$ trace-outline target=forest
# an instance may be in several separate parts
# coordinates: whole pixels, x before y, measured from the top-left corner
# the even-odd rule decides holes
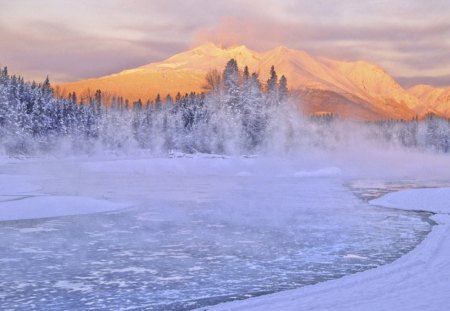
[[[55,152],[65,154],[91,154],[97,152],[129,152],[142,150],[154,154],[165,154],[173,152],[242,155],[307,152],[312,149],[327,150],[358,145],[365,143],[377,146],[434,151],[446,153],[450,151],[450,121],[431,114],[422,119],[405,120],[363,121],[345,120],[333,115],[315,116],[304,116],[298,108],[298,99],[289,94],[287,77],[279,78],[273,65],[268,81],[261,82],[256,73],[250,74],[247,67],[240,71],[236,61],[231,58],[222,72],[211,70],[205,78],[205,92],[162,97],[158,95],[154,100],[130,102],[124,98],[114,96],[104,99],[101,90],[86,98],[78,98],[74,92],[63,98],[56,96],[48,78],[43,83],[25,82],[22,77],[9,74],[7,67],[0,70],[0,153],[11,155],[32,155]]]

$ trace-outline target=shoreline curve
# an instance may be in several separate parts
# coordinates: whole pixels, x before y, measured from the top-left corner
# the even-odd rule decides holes
[[[337,311],[358,310],[373,311],[378,310],[441,311],[450,305],[450,238],[450,188],[419,188],[391,192],[368,202],[372,205],[405,210],[430,212],[435,214],[430,217],[436,224],[432,228],[429,234],[412,250],[393,262],[379,267],[321,283],[244,300],[228,302],[213,306],[200,308],[195,310],[226,311],[242,310],[246,311],[269,310],[297,311],[302,310],[316,311],[329,310]]]

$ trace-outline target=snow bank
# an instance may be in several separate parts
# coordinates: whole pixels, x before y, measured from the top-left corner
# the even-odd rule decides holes
[[[390,193],[380,198],[370,201],[371,205],[378,205],[391,208],[395,208],[409,210],[427,211],[437,213],[450,213],[450,188],[428,188],[423,189],[413,189]]]
[[[383,310],[440,311],[448,309],[450,302],[450,217],[450,187],[439,189],[418,189],[399,191],[372,201],[371,204],[402,209],[422,210],[439,213],[432,217],[438,223],[424,241],[412,251],[391,264],[338,279],[302,288],[235,302],[227,303],[198,310],[224,311],[241,310],[249,311],[264,310],[307,310],[311,311],[320,310],[346,310],[374,311]]]
[[[61,195],[48,195],[42,192],[41,187],[36,184],[42,183],[42,180],[37,180],[37,177],[26,175],[16,175],[0,174],[0,221],[25,219],[44,218],[52,217],[94,213],[118,210],[127,207],[127,205],[104,200],[81,196]]]
[[[25,219],[44,218],[62,216],[87,214],[111,211],[121,209],[126,207],[126,205],[97,199],[77,196],[51,196],[41,195],[43,196],[21,197],[15,197],[8,201],[4,201],[0,202],[0,220],[12,220]]]
[[[89,214],[112,211],[124,208],[127,205],[101,200],[76,196],[44,196],[36,196],[14,197],[10,200],[5,200],[0,202],[0,221],[5,220],[31,219],[75,215]]]

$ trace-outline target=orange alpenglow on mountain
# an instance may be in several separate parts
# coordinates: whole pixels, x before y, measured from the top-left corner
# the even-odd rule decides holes
[[[314,57],[303,51],[280,47],[262,53],[253,51],[243,46],[225,48],[209,43],[188,51],[177,54],[165,60],[121,72],[117,74],[59,85],[64,92],[75,92],[80,95],[91,93],[98,89],[105,93],[121,96],[131,101],[153,99],[159,94],[162,96],[204,91],[205,75],[212,69],[223,70],[227,61],[232,58],[236,59],[241,69],[248,65],[250,71],[259,73],[262,83],[268,79],[270,68],[273,64],[279,76],[286,75],[288,82],[288,86],[292,94],[298,95],[299,103],[306,114],[317,114],[330,113],[345,117],[367,120],[390,119],[411,119],[418,115],[420,116],[430,111],[445,115],[450,115],[450,107],[448,103],[450,89],[429,89],[417,86],[408,91],[403,88],[388,74],[381,68],[373,64],[362,61],[350,62]],[[424,101],[433,100],[431,107],[424,105]]]
[[[418,98],[421,103],[426,103],[427,105],[421,106],[418,112],[421,116],[431,112],[432,113],[443,116],[450,117],[450,87],[446,88],[438,88],[428,85],[417,85],[407,90],[408,92]]]

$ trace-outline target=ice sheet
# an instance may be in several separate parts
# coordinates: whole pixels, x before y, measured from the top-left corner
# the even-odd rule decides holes
[[[0,223],[1,258],[5,259],[0,270],[3,308],[23,308],[33,304],[42,308],[65,309],[82,305],[84,309],[108,309],[126,306],[139,306],[156,310],[181,310],[241,298],[246,298],[319,282],[375,267],[390,262],[414,247],[431,228],[418,213],[372,207],[354,196],[345,185],[345,172],[335,167],[305,167],[300,163],[268,159],[203,157],[193,158],[127,159],[123,160],[97,159],[27,163],[1,168],[10,175],[34,176],[33,182],[39,185],[39,191],[22,200],[23,208],[40,207],[43,213],[33,215],[40,218],[46,210],[55,211],[64,203],[75,202],[72,211],[85,203],[93,204],[87,211],[94,211],[105,204],[131,204],[133,208],[113,212],[89,215],[74,215],[62,218],[34,219]]]
[[[223,304],[207,309],[212,311],[253,310],[338,310],[364,310],[368,311],[385,310],[434,310],[439,311],[447,309],[450,304],[450,209],[449,205],[450,187],[439,189],[417,189],[405,190],[388,194],[370,202],[376,205],[384,205],[391,208],[420,210],[424,210],[439,213],[432,217],[438,224],[421,244],[412,251],[391,264],[372,270],[347,276],[343,278],[294,290],[238,302]]]

